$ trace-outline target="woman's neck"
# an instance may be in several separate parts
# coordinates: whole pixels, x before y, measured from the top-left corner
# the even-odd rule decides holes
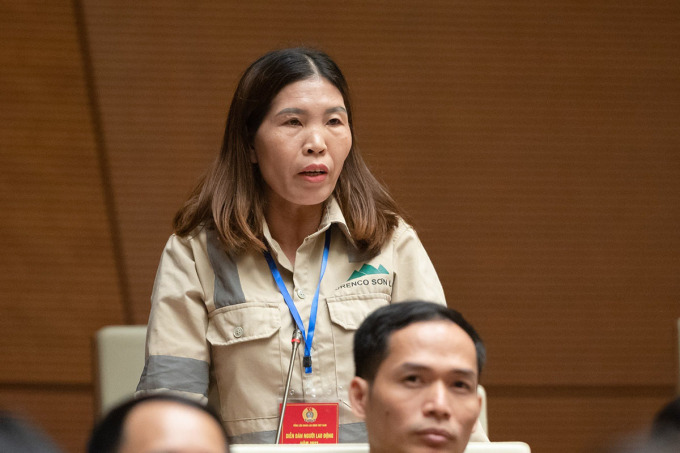
[[[323,204],[309,206],[305,206],[277,203],[269,203],[266,209],[265,216],[271,235],[279,244],[293,267],[294,266],[296,252],[306,237],[317,231],[320,223],[323,208]]]

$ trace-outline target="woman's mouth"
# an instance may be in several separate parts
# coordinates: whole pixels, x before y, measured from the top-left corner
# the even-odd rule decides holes
[[[301,172],[301,174],[306,175],[314,176],[322,174],[326,174],[326,172],[319,170],[315,171],[305,171]]]
[[[319,170],[314,170],[310,171],[303,171],[298,174],[306,181],[312,183],[319,183],[325,181],[327,177],[327,172]]]
[[[298,174],[304,178],[304,179],[310,182],[319,182],[324,181],[328,173],[328,168],[324,165],[314,164],[306,167]]]

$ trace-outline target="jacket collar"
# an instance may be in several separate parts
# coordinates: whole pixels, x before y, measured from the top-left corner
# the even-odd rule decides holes
[[[324,233],[331,225],[336,224],[338,228],[346,237],[351,244],[354,244],[344,216],[338,203],[334,196],[332,196],[326,201],[319,226],[316,232],[315,232],[308,237],[315,237]],[[266,219],[263,222],[263,234],[266,240],[270,244],[275,244],[276,242],[272,237]]]

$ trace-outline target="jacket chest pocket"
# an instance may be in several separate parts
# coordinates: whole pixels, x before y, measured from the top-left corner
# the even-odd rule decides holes
[[[353,345],[354,335],[359,326],[368,315],[378,308],[390,303],[390,296],[385,294],[373,293],[372,294],[345,296],[328,298],[327,302],[331,323],[335,354],[336,372],[340,400],[350,406],[347,391],[350,382],[354,375]]]
[[[278,332],[281,326],[281,313],[277,303],[245,303],[219,309],[210,314],[208,326],[207,339],[211,346],[212,376],[218,388],[222,418],[226,421],[244,420],[259,417],[274,417],[278,414],[277,393],[282,381],[281,348]]]

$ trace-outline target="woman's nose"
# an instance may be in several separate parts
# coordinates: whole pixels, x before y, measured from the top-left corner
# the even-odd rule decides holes
[[[305,152],[309,154],[322,153],[326,151],[326,146],[324,137],[323,132],[315,128],[310,131],[304,147]]]

